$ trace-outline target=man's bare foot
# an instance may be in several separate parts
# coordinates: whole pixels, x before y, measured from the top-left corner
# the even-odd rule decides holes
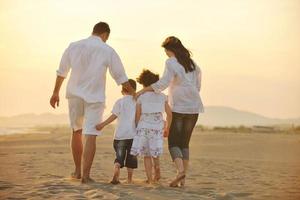
[[[89,177],[85,177],[87,178],[82,178],[81,181],[81,183],[86,184],[93,183],[96,181]]]
[[[70,176],[72,177],[70,178],[77,179],[81,179],[81,174],[79,173],[73,172],[73,174],[72,172]]]
[[[178,187],[179,182],[183,179],[185,178],[185,173],[183,172],[181,173],[179,173],[176,177],[170,184],[169,186],[172,187]]]

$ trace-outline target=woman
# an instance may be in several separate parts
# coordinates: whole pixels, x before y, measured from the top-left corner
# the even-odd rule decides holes
[[[177,176],[170,184],[171,187],[177,187],[179,183],[183,187],[185,183],[185,175],[187,171],[189,159],[189,144],[192,132],[196,124],[199,113],[203,112],[203,105],[199,94],[201,85],[201,70],[191,58],[190,53],[183,45],[179,39],[173,36],[166,38],[162,45],[165,50],[167,56],[169,57],[166,61],[164,73],[161,79],[155,83],[143,89],[136,94],[138,96],[148,91],[160,92],[169,87],[169,96],[168,94],[169,101],[172,111],[173,117],[169,133],[168,141],[169,151],[177,169]]]

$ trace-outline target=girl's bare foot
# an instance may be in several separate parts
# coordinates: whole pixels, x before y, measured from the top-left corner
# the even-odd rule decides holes
[[[87,178],[82,178],[81,181],[81,183],[86,184],[93,183],[96,181],[89,177],[85,177]]]
[[[180,183],[180,187],[184,187],[185,185],[185,178],[181,180]]]
[[[160,170],[160,168],[155,168],[155,172],[154,181],[159,181],[161,177]]]
[[[183,179],[185,178],[185,174],[186,173],[182,172],[178,174],[175,179],[171,182],[169,186],[172,187],[178,187],[179,182]]]
[[[74,172],[72,173],[71,174],[71,178],[76,179],[81,179],[81,174],[79,173]]]

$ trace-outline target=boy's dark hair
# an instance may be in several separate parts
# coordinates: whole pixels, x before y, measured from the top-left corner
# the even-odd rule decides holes
[[[110,33],[110,29],[108,24],[104,22],[100,22],[95,25],[94,26],[92,34],[101,34],[107,32],[108,34]]]
[[[144,69],[137,79],[137,82],[141,84],[145,87],[147,87],[156,82],[159,80],[159,75],[157,74],[155,74],[149,70],[145,69]]]
[[[129,79],[128,81],[132,88],[136,91],[136,81],[132,80],[134,79]],[[127,92],[130,92],[126,90],[128,89],[125,89],[123,86],[122,88],[123,92],[129,93]]]

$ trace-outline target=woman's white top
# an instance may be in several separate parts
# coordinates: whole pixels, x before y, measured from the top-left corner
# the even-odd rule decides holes
[[[151,85],[151,86],[155,92],[159,93],[169,87],[168,97],[169,99],[169,103],[173,112],[188,114],[195,114],[199,113],[204,112],[202,101],[199,94],[201,87],[201,72],[200,68],[196,64],[196,69],[192,72],[186,73],[184,67],[179,63],[175,57],[171,57],[166,60],[165,69],[163,75],[159,81]]]
[[[141,104],[141,113],[163,113],[165,110],[165,102],[167,101],[167,97],[165,94],[161,93],[150,92],[146,92],[139,97],[137,101],[138,104]]]

